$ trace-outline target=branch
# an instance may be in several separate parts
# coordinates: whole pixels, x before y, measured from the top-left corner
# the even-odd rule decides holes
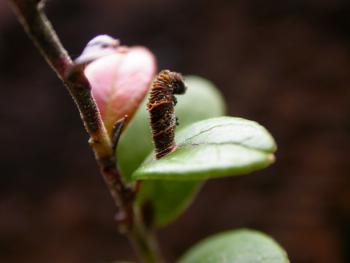
[[[62,80],[65,72],[67,68],[73,65],[72,61],[67,52],[63,47],[53,29],[52,28],[51,24],[43,13],[42,10],[44,6],[43,1],[33,0],[12,0],[12,5],[22,25],[29,36],[46,60],[47,62]]]
[[[80,65],[75,65],[62,45],[52,26],[43,11],[44,5],[44,1],[34,0],[11,0],[13,8],[21,24],[47,62],[63,82],[74,100],[86,129],[90,137],[89,142],[94,152],[97,163],[114,201],[119,210],[117,217],[117,221],[119,225],[119,229],[127,235],[135,247],[144,262],[152,263],[161,261],[155,240],[146,229],[141,218],[137,212],[133,207],[134,193],[131,188],[124,184],[117,168],[116,161],[114,153],[115,145],[121,130],[118,131],[116,138],[111,139],[108,134],[95,101],[91,93],[91,87],[83,72],[84,68]]]

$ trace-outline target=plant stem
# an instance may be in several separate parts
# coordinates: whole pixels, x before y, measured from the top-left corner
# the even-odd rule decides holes
[[[137,251],[142,262],[149,263],[161,263],[162,261],[155,238],[146,228],[142,219],[136,208],[133,207],[134,203],[135,192],[123,182],[117,168],[114,152],[115,146],[107,132],[96,103],[91,93],[91,87],[83,72],[83,68],[75,65],[64,48],[43,11],[44,1],[34,0],[11,0],[13,8],[19,20],[27,33],[47,62],[52,68],[64,83],[76,104],[85,127],[90,137],[89,141],[104,180],[118,209],[117,220],[119,228],[129,239]]]
[[[134,210],[134,226],[133,230],[129,234],[129,239],[130,241],[138,252],[138,253],[145,262],[151,262],[164,263],[159,248],[157,240],[151,230],[146,228],[145,225],[142,221],[141,214],[139,210],[136,207]]]

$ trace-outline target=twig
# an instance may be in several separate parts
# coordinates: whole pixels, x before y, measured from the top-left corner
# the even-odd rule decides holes
[[[64,48],[43,11],[44,2],[37,0],[11,0],[15,12],[25,30],[48,63],[64,83],[76,104],[85,127],[90,136],[89,141],[102,174],[114,201],[119,210],[117,220],[120,230],[126,234],[136,249],[143,262],[149,263],[162,262],[155,239],[146,228],[137,210],[133,207],[134,193],[131,188],[124,184],[117,168],[114,152],[115,144],[108,135],[95,101],[91,93],[91,87],[83,72],[83,67],[75,65]]]

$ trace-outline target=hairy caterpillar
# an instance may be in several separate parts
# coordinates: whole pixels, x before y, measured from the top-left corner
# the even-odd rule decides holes
[[[182,75],[180,73],[172,72],[168,70],[162,70],[156,77],[152,84],[150,95],[147,105],[150,117],[150,124],[152,131],[153,140],[155,147],[155,156],[157,160],[176,149],[176,145],[174,140],[175,132],[175,128],[177,124],[177,119],[175,115],[174,108],[177,102],[176,98],[173,94],[184,94],[186,87],[184,83]]]

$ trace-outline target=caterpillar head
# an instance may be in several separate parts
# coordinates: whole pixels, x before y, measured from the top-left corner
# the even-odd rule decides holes
[[[175,94],[184,94],[186,91],[187,87],[185,85],[184,80],[181,74],[180,73],[172,72],[171,71],[172,82],[171,80],[172,85],[172,89],[173,89],[172,93]]]

